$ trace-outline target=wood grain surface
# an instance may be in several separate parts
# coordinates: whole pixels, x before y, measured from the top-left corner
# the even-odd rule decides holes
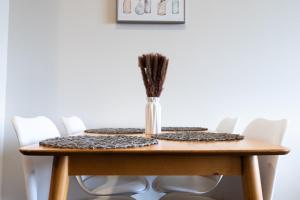
[[[190,154],[213,155],[279,155],[283,155],[289,153],[289,149],[285,147],[255,140],[245,138],[244,140],[238,141],[212,142],[189,142],[167,141],[159,140],[159,144],[155,145],[144,147],[121,149],[64,149],[43,147],[36,144],[20,148],[20,152],[25,155],[64,155],[87,154],[119,153],[132,154],[130,153],[149,154],[160,154],[164,153],[169,154]]]

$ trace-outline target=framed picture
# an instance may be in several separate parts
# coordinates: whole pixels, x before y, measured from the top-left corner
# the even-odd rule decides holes
[[[185,0],[117,0],[117,22],[120,23],[163,23],[184,24],[185,22]]]

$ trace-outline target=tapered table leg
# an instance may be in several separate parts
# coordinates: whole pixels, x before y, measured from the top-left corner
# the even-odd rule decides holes
[[[49,200],[67,200],[68,188],[69,184],[68,167],[68,156],[55,156],[53,160],[52,174],[51,178],[51,182],[49,194]]]
[[[257,156],[244,156],[242,159],[242,176],[244,192],[244,200],[263,200],[262,190],[260,176],[258,161]]]

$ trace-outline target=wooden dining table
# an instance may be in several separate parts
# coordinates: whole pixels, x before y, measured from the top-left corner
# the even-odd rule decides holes
[[[243,190],[245,200],[263,200],[259,169],[257,156],[264,155],[284,155],[289,153],[289,149],[282,146],[260,141],[250,139],[246,137],[245,139],[238,141],[206,142],[184,142],[161,140],[155,145],[143,147],[120,149],[68,149],[43,147],[38,144],[27,146],[20,148],[20,152],[25,155],[32,156],[54,156],[49,196],[49,200],[63,200],[67,199],[68,188],[69,184],[69,176],[86,175],[131,175],[144,176],[148,175],[167,176],[174,175],[178,176],[182,175],[186,176],[191,175],[235,175],[242,176]]]

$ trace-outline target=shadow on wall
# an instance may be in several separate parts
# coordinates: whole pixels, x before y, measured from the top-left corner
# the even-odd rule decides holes
[[[34,0],[22,1],[10,0],[10,14],[8,52],[6,107],[6,114],[4,143],[3,190],[2,198],[6,200],[12,200],[25,199],[25,192],[24,181],[17,138],[11,123],[11,118],[16,115],[20,115],[26,117],[41,115],[49,115],[51,118],[56,111],[56,67],[57,47],[58,21],[59,1],[44,1],[38,2]]]
[[[3,193],[2,195],[3,199],[12,200],[18,198],[24,198],[25,196],[24,180],[22,170],[21,162],[21,158],[19,153],[18,148],[17,138],[15,134],[11,124],[10,125],[10,120],[6,120],[5,129],[5,135],[4,142],[5,140],[4,149],[4,155],[3,178],[3,182],[2,189]],[[8,115],[7,118],[9,117]],[[19,183],[21,184],[16,184]]]

